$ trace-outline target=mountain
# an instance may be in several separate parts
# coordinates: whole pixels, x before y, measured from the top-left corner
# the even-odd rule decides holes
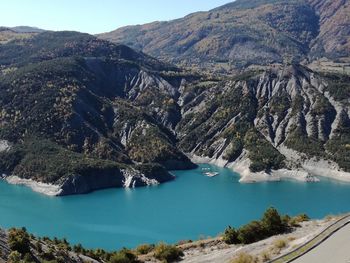
[[[178,69],[160,62],[144,54],[136,52],[125,46],[112,44],[89,35],[73,32],[45,32],[30,38],[18,39],[0,46],[0,61],[2,72],[0,79],[0,159],[0,173],[17,175],[22,178],[35,180],[60,186],[59,194],[83,193],[97,189],[115,186],[125,186],[129,187],[153,184],[174,179],[165,169],[185,169],[195,167],[183,153],[176,148],[176,139],[171,129],[179,117],[179,110],[171,98],[177,95],[176,87],[182,82],[177,76],[182,74]],[[149,102],[155,98],[153,94],[157,94],[156,101],[150,106]]]
[[[251,0],[235,2],[210,11],[193,14],[178,20],[117,30],[139,40],[138,44],[146,43],[162,56],[174,62],[186,60],[201,66],[203,71],[187,70],[167,62],[162,62],[142,52],[89,35],[76,32],[44,32],[15,38],[0,44],[0,175],[10,182],[29,184],[36,182],[45,183],[48,189],[45,193],[58,195],[79,194],[110,187],[132,187],[158,184],[174,179],[168,170],[195,168],[194,162],[209,162],[232,168],[241,174],[242,181],[271,180],[288,177],[304,180],[317,180],[311,175],[322,175],[348,178],[350,171],[350,78],[344,67],[336,72],[330,71],[325,63],[323,72],[318,71],[317,62],[313,69],[298,62],[323,56],[339,60],[347,55],[348,39],[347,24],[347,1],[281,1]],[[211,74],[212,68],[222,65],[224,56],[233,67],[244,67],[244,73]],[[254,64],[265,65],[261,67],[245,67]],[[180,44],[189,47],[184,49],[176,47]],[[143,30],[143,36],[137,37],[139,30]],[[184,27],[186,37],[182,38]]]
[[[161,59],[181,65],[219,72],[228,72],[233,69],[240,69],[255,65],[268,65],[272,63],[306,63],[324,57],[334,60],[349,58],[350,50],[350,4],[348,0],[237,0],[237,1],[209,11],[191,14],[183,18],[166,22],[158,22],[142,25],[124,27],[108,33],[101,34],[97,37],[117,43],[123,43]]]

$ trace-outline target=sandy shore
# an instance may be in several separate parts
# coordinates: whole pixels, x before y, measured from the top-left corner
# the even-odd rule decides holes
[[[29,187],[34,191],[43,194],[50,196],[55,196],[59,195],[62,190],[61,190],[60,186],[38,182],[35,181],[30,179],[24,179],[20,178],[17,176],[8,176],[4,178],[8,183],[18,185],[23,185]]]

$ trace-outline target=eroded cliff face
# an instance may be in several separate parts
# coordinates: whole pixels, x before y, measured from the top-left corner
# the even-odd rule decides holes
[[[236,160],[249,159],[250,170],[255,171],[267,171],[275,169],[302,167],[303,160],[315,157],[328,160],[333,160],[342,164],[342,168],[349,171],[348,146],[350,135],[348,130],[349,124],[349,98],[341,100],[335,97],[338,91],[336,84],[326,76],[322,76],[302,66],[275,67],[264,72],[247,75],[244,79],[240,78],[214,83],[207,83],[205,87],[188,87],[184,88],[179,100],[182,104],[182,111],[183,117],[177,127],[180,148],[197,156],[207,157],[212,160],[218,160],[222,163],[230,163]],[[294,149],[295,155],[304,156],[297,161],[292,160],[291,156],[285,153],[284,148]],[[343,151],[343,157],[341,157],[335,145],[339,146]]]

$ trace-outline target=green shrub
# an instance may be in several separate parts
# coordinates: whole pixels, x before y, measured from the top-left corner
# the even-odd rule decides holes
[[[142,244],[140,245],[136,248],[136,250],[137,254],[142,255],[147,254],[153,250],[155,246],[153,244],[149,245],[151,244]]]
[[[9,254],[8,259],[8,263],[20,263],[21,261],[21,254],[17,251],[13,251]]]
[[[305,214],[301,214],[299,215],[298,215],[294,217],[292,217],[289,221],[289,225],[295,227],[301,226],[300,225],[300,223],[310,220],[310,218]]]
[[[231,263],[257,263],[258,261],[258,259],[257,258],[245,253],[240,253],[237,257],[230,262]]]
[[[239,243],[238,236],[238,234],[236,230],[230,226],[229,225],[227,229],[226,227],[224,234],[223,235],[223,241],[227,244],[235,244]]]
[[[296,218],[299,222],[303,222],[311,220],[310,219],[310,218],[307,214],[303,213],[304,214],[300,214],[296,216]]]
[[[262,263],[263,262],[267,262],[271,260],[271,256],[269,252],[267,251],[262,251],[260,255]]]
[[[49,250],[44,252],[40,254],[40,257],[44,260],[48,261],[52,261],[55,260],[56,257],[55,256],[54,249],[50,248]]]
[[[35,261],[33,257],[30,253],[26,253],[23,258],[23,262],[26,263],[34,263]]]
[[[286,216],[282,218],[281,217],[276,209],[270,206],[265,212],[261,220],[259,221],[253,221],[247,224],[242,226],[236,231],[234,229],[230,229],[230,227],[225,230],[224,237],[230,241],[229,238],[230,236],[234,241],[235,237],[236,232],[237,234],[237,239],[235,242],[239,243],[248,244],[256,242],[271,236],[281,234],[285,232],[289,229],[288,225],[290,221],[290,217]]]
[[[168,245],[164,243],[161,243],[157,245],[154,250],[154,254],[155,258],[161,260],[165,262],[173,262],[178,260],[184,255],[181,249],[177,248],[176,246]]]
[[[271,207],[265,211],[265,212],[262,219],[262,223],[267,235],[270,236],[280,234],[285,231],[286,227],[283,223],[280,216],[278,212],[275,208]]]
[[[290,224],[291,217],[288,215],[285,215],[281,216],[281,219],[284,226],[288,227]]]
[[[238,229],[238,239],[241,243],[246,244],[248,244],[256,242],[261,240],[267,237],[265,229],[263,225],[260,221],[253,221],[243,226]]]
[[[287,245],[287,244],[286,240],[282,239],[279,239],[274,242],[274,247],[278,249],[282,249],[286,247]]]
[[[82,253],[83,252],[83,248],[81,244],[80,243],[78,244],[73,246],[73,251],[76,253]]]
[[[121,250],[115,253],[111,256],[109,261],[107,262],[110,263],[138,263],[136,255],[129,250],[125,248]]]
[[[16,251],[23,255],[30,252],[30,238],[25,228],[19,229],[13,228],[9,230],[8,237],[8,242],[9,246],[12,251]]]

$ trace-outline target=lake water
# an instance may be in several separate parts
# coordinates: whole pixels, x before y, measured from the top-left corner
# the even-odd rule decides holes
[[[66,238],[72,243],[80,243],[89,248],[103,248],[109,250],[119,249],[124,246],[132,248],[142,243],[154,243],[162,241],[171,243],[186,239],[197,239],[202,236],[214,236],[223,231],[228,224],[237,227],[254,219],[260,218],[265,209],[270,206],[278,208],[280,212],[292,215],[306,212],[311,218],[322,218],[329,214],[338,214],[350,211],[350,184],[324,179],[318,183],[306,183],[290,181],[272,183],[242,184],[238,182],[239,176],[228,169],[207,165],[201,165],[198,169],[189,171],[177,171],[173,173],[177,176],[175,181],[158,186],[134,189],[112,189],[96,192],[86,195],[62,197],[49,197],[36,193],[25,187],[10,185],[0,180],[0,226],[7,228],[15,226],[24,226],[34,235]],[[203,175],[203,168],[208,168],[221,174],[212,178]]]

